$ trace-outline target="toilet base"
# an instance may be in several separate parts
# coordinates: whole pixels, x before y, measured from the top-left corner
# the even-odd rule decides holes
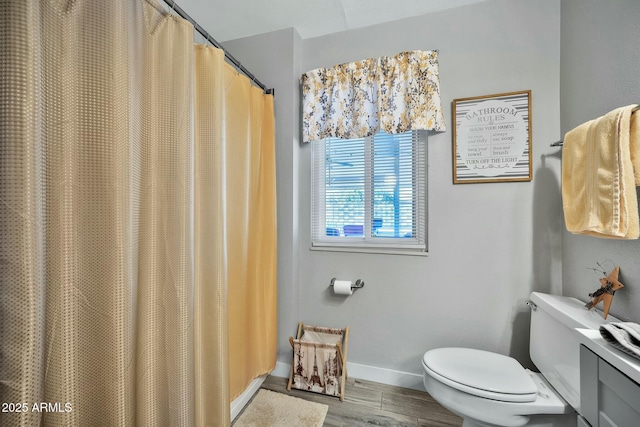
[[[463,392],[448,386],[431,376],[427,367],[423,365],[425,372],[423,376],[425,388],[430,395],[444,407],[463,418],[465,427],[577,427],[577,414],[570,406],[554,393],[549,392],[546,396],[538,396],[535,402],[525,403],[516,403],[497,401],[483,398]],[[541,374],[531,373],[536,379],[542,379]]]
[[[531,415],[528,423],[526,423],[523,427],[577,427],[577,413],[568,413],[570,414],[554,415]],[[501,427],[494,424],[488,424],[465,418],[463,421],[462,427]]]

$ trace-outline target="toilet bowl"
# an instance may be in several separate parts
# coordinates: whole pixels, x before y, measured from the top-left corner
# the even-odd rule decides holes
[[[556,393],[543,376],[525,369],[513,358],[485,351],[465,348],[440,348],[426,352],[422,361],[425,374],[423,378],[425,387],[432,397],[444,406],[464,419],[463,427],[488,426],[507,426],[511,427],[524,426],[576,426],[575,415],[572,407]]]
[[[605,322],[600,312],[584,309],[584,303],[576,299],[533,292],[528,303],[531,307],[530,356],[540,373],[531,372],[511,357],[483,350],[456,347],[432,349],[426,352],[422,360],[424,386],[431,396],[443,406],[464,419],[463,427],[516,427],[520,426],[541,427],[575,427],[577,423],[577,414],[581,412],[580,403],[579,340],[576,328],[598,329]],[[607,321],[618,321],[610,315]]]

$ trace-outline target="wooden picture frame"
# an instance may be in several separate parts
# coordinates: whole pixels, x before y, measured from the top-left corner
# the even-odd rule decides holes
[[[455,124],[453,131],[453,184],[473,183],[532,181],[531,132],[531,90],[455,99],[451,102]]]

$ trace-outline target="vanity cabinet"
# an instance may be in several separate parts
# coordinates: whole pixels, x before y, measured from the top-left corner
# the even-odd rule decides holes
[[[640,384],[627,376],[582,344],[580,350],[580,389],[581,396],[580,403],[582,415],[591,427],[640,427]]]

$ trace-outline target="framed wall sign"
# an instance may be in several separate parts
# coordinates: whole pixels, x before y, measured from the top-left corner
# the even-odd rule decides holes
[[[455,126],[453,132],[453,178],[454,184],[468,183],[532,181],[531,134],[531,90],[524,91],[457,99],[453,100],[453,117],[455,117]]]

